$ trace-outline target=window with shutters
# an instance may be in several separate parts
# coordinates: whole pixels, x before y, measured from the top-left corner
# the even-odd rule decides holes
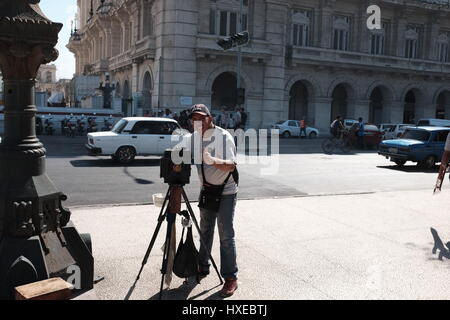
[[[419,57],[419,46],[420,34],[421,32],[419,27],[409,27],[405,34],[405,58],[412,59],[418,59]]]
[[[351,21],[351,17],[339,16],[334,16],[333,29],[333,47],[335,50],[350,51],[350,39]]]
[[[376,29],[371,31],[370,40],[370,53],[374,55],[384,55],[385,53],[386,37],[387,24],[383,22],[382,27],[383,28],[378,30]]]
[[[449,62],[449,36],[448,32],[444,32],[439,35],[439,36],[437,40],[437,61],[445,63]]]
[[[230,36],[242,31],[248,30],[248,0],[245,0],[244,3],[242,17],[242,25],[239,31],[239,20],[240,2],[237,0],[211,0],[210,19],[210,34],[213,34],[223,36]]]
[[[313,15],[311,11],[301,10],[294,10],[292,17],[292,44],[295,46],[308,46],[311,44],[312,24],[313,26],[312,19]]]

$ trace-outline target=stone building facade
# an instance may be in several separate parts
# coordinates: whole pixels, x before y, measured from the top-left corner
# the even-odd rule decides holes
[[[47,64],[40,67],[36,77],[35,92],[45,92],[48,97],[57,92],[56,88],[57,84],[56,73],[57,69],[55,64]]]
[[[362,118],[373,123],[411,123],[421,118],[450,117],[450,7],[435,0],[341,0],[244,0],[242,26],[251,34],[251,42],[243,48],[242,86],[246,89],[245,107],[252,127],[266,127],[278,120],[307,118],[310,125],[328,131],[329,122],[338,114],[346,118]],[[235,33],[238,27],[239,0],[112,0],[98,1],[79,0],[78,27],[67,47],[76,55],[76,75],[99,75],[102,79],[108,73],[116,87],[115,96],[121,98],[123,112],[127,115],[144,113],[148,110],[171,108],[174,112],[185,108],[192,103],[205,103],[217,111],[223,106],[234,108],[236,101],[236,50],[224,51],[216,44],[217,39]],[[367,27],[367,8],[376,3],[381,9],[382,29],[370,31]]]

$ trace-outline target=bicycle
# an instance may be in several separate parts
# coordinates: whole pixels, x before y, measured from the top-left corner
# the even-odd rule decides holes
[[[333,154],[333,151],[337,148],[339,148],[343,153],[347,153],[350,151],[351,143],[349,137],[349,131],[347,130],[342,130],[341,129],[339,138],[334,136],[326,139],[323,141],[322,146],[324,153],[329,154]]]

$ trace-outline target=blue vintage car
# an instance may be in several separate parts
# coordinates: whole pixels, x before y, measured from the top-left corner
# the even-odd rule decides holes
[[[399,166],[403,166],[408,161],[416,162],[420,167],[429,169],[434,167],[436,163],[440,162],[444,151],[445,142],[450,131],[450,128],[442,127],[408,127],[399,139],[382,141],[379,146],[379,154],[394,162]]]

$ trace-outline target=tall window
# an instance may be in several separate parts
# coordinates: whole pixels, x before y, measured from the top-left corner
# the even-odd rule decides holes
[[[47,83],[51,83],[52,81],[52,73],[49,71],[47,71],[46,74],[46,81]]]
[[[416,27],[412,27],[406,31],[405,40],[405,58],[412,59],[417,59],[419,56],[419,34],[420,30]]]
[[[438,37],[437,44],[437,58],[439,62],[443,62],[444,63],[449,62],[449,37],[447,33],[443,33]]]
[[[293,37],[292,44],[295,46],[309,46],[311,37],[312,16],[312,12],[308,11],[300,11],[294,10],[292,18],[292,39]]]
[[[371,54],[376,55],[384,55],[385,53],[385,46],[386,40],[385,42],[387,24],[383,23],[382,25],[382,29],[378,30],[374,30],[371,32],[370,41],[370,50]]]
[[[222,36],[230,36],[236,34],[237,32],[244,31],[248,29],[248,1],[244,1],[244,5],[242,17],[242,23],[241,30],[238,31],[239,21],[239,1],[232,2],[223,0],[212,1],[212,6],[210,12],[210,33]]]
[[[333,26],[333,47],[335,50],[350,51],[350,32],[351,20],[349,17],[335,16]]]
[[[142,13],[143,17],[143,35],[144,37],[150,35],[154,34],[153,33],[154,28],[153,27],[154,19],[152,15],[152,11],[151,4],[150,2],[145,1]]]

